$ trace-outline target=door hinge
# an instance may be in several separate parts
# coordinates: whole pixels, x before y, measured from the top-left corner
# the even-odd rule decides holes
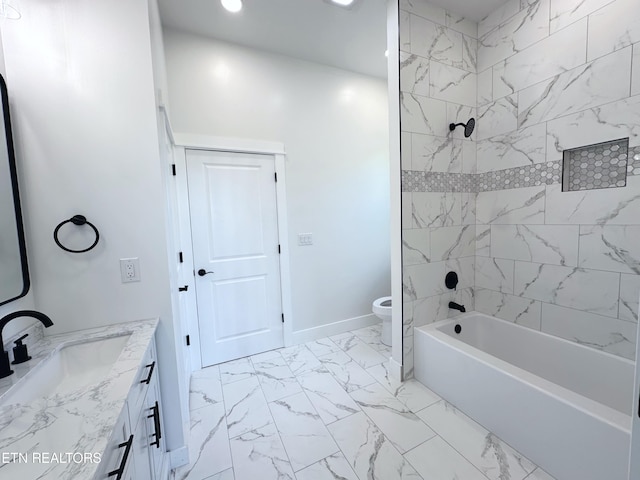
[[[275,182],[279,181],[277,179],[277,172],[274,172],[274,173]]]
[[[177,175],[176,170],[176,165],[174,164],[173,163],[171,167],[172,171],[172,175],[175,176]]]
[[[179,292],[184,292],[188,291],[188,285],[183,286],[185,287],[180,287],[178,288]]]
[[[278,253],[281,254],[281,246],[279,243],[278,248]]]
[[[190,346],[190,335],[186,335],[186,345],[189,346]]]
[[[282,313],[281,318],[282,318],[282,322],[283,324],[285,320],[284,319],[284,314]]]
[[[183,257],[183,252],[180,251],[178,254],[179,259],[179,263],[183,263],[184,262]]]

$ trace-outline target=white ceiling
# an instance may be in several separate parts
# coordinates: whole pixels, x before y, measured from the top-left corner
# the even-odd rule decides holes
[[[161,16],[165,26],[246,46],[332,66],[386,79],[387,70],[384,52],[386,48],[386,0],[358,0],[351,9],[340,8],[321,0],[243,0],[244,8],[237,14],[228,13],[221,5],[219,0],[159,0]],[[485,16],[507,0],[430,0],[430,3],[439,5],[469,18],[478,19]]]

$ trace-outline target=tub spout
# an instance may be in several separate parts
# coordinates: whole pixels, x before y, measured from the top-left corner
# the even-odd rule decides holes
[[[449,308],[453,309],[458,310],[463,313],[467,311],[466,310],[464,306],[463,306],[452,301],[448,303]]]

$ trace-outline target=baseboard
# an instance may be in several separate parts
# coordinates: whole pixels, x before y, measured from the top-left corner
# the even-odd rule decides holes
[[[189,464],[189,455],[187,446],[184,446],[177,449],[168,452],[169,456],[169,464],[171,471],[181,466]]]
[[[399,380],[403,380],[403,366],[391,357],[389,360],[389,368],[392,376],[397,379]]]
[[[355,317],[332,323],[298,331],[292,332],[291,339],[293,345],[315,340],[329,336],[336,335],[357,329],[377,324],[382,321],[373,314],[369,314],[363,316]]]

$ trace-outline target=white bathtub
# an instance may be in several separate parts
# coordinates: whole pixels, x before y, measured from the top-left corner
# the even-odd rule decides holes
[[[416,328],[414,337],[415,359],[415,377],[424,384],[506,442],[559,480],[627,480],[633,396],[634,362],[479,313],[468,313],[455,318]],[[459,335],[454,330],[456,324],[463,327]]]

